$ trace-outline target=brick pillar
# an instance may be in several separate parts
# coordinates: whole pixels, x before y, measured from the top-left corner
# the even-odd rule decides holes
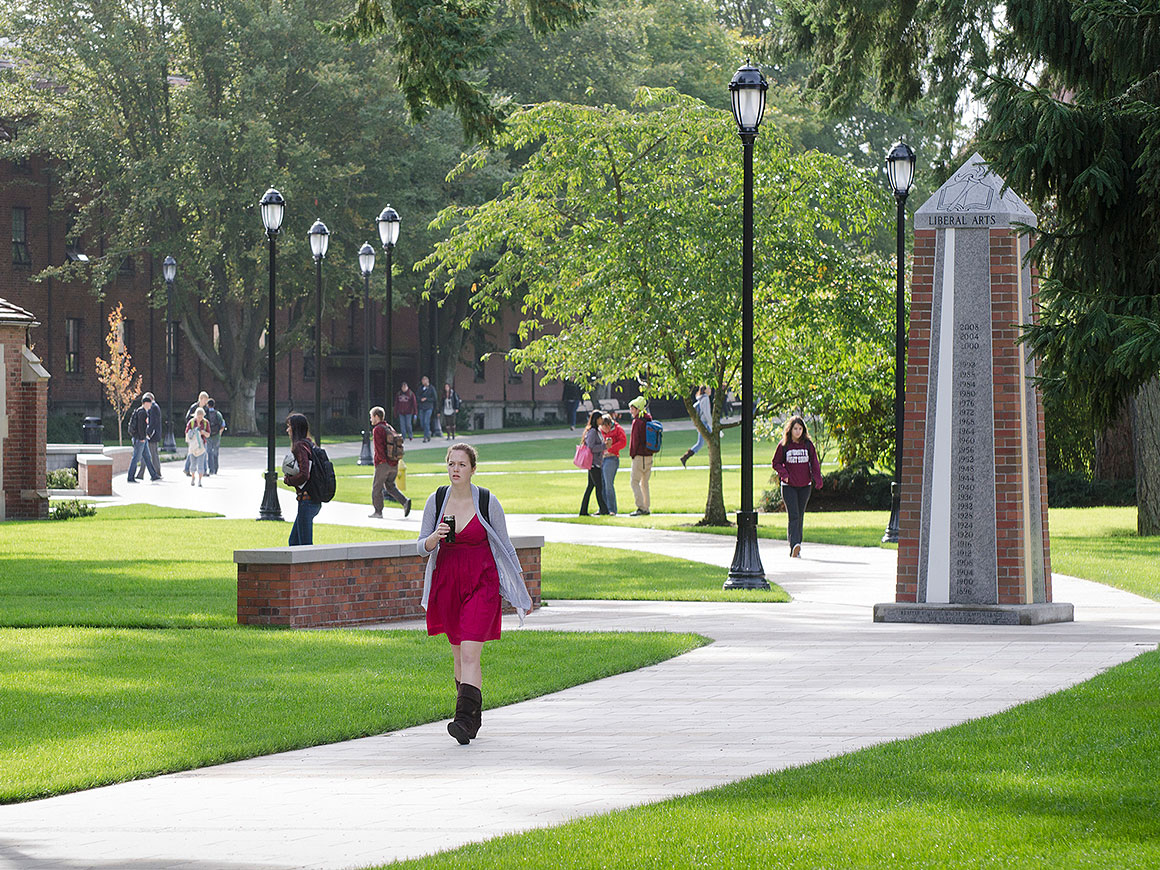
[[[0,519],[33,519],[47,517],[46,458],[47,384],[49,377],[38,356],[27,346],[30,328],[39,325],[30,313],[0,298],[0,480],[3,484],[0,502]]]
[[[977,154],[916,212],[903,439],[896,601],[875,606],[875,621],[1031,624],[1072,619],[1072,605],[1052,603],[1047,525],[1046,478],[1042,401],[1034,384],[1035,362],[1018,343],[1021,325],[1033,321],[1037,277],[1023,262],[1031,241],[1015,224],[1034,226],[1037,218]]]

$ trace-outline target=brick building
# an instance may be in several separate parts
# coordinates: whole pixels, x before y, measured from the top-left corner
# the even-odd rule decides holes
[[[86,282],[65,282],[58,279],[32,280],[45,267],[102,255],[99,240],[78,244],[69,238],[67,215],[60,202],[51,162],[38,157],[17,163],[0,159],[0,226],[11,226],[12,256],[0,256],[0,297],[35,313],[42,324],[33,336],[35,351],[53,376],[48,387],[48,414],[110,415],[94,370],[95,357],[104,356],[108,311],[122,302],[125,314],[125,342],[146,390],[151,390],[166,408],[165,289],[160,263],[148,257],[126,259],[99,299]],[[437,389],[450,379],[466,406],[467,428],[497,428],[514,420],[562,419],[562,383],[539,384],[540,374],[516,373],[500,352],[514,345],[518,315],[510,311],[489,333],[486,349],[468,341],[451,377],[434,375],[430,343],[419,338],[432,333],[429,311],[425,307],[396,309],[393,318],[393,385],[406,379],[414,389],[421,374],[429,374]],[[385,392],[385,318],[380,310],[372,311],[371,399],[363,397],[363,314],[360,302],[352,302],[345,317],[332,318],[322,326],[330,349],[321,369],[323,411],[332,432],[341,422],[362,424],[369,404],[390,404]],[[229,394],[204,367],[180,328],[173,329],[173,409],[179,417],[202,389],[213,395],[229,419]],[[279,415],[294,409],[313,415],[315,362],[311,351],[295,348],[278,359],[275,388]],[[264,381],[258,387],[256,408],[262,415],[268,400]],[[482,350],[493,351],[488,361],[478,359]]]

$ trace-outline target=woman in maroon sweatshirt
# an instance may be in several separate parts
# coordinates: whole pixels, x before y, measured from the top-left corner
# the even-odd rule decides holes
[[[785,424],[783,437],[776,450],[771,465],[780,478],[782,496],[788,515],[788,539],[792,557],[800,557],[802,537],[803,516],[813,488],[822,489],[820,465],[814,445],[809,438],[804,420],[799,416],[793,416]]]

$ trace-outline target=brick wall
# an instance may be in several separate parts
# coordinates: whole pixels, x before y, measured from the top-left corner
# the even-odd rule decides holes
[[[423,617],[421,601],[426,558],[413,553],[399,555],[362,558],[355,556],[324,561],[285,563],[238,562],[237,620],[239,624],[284,626],[294,628],[307,628],[398,621]],[[540,547],[517,547],[517,552],[533,602],[533,610],[540,605]],[[348,549],[354,554],[359,546],[351,545]]]
[[[25,362],[22,354],[27,338],[27,326],[0,323],[0,342],[4,349],[8,427],[8,434],[0,447],[4,451],[2,488],[5,508],[4,515],[7,519],[34,519],[48,517],[48,500],[34,494],[46,491],[45,425],[47,402],[47,383],[39,379],[25,383],[23,376]]]

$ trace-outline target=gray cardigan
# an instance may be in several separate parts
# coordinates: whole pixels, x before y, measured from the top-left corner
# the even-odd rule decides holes
[[[489,545],[497,567],[501,595],[516,609],[521,626],[524,621],[525,614],[531,610],[532,602],[524,581],[521,567],[514,547],[507,532],[505,514],[497,498],[491,493],[489,507],[490,523],[485,519],[479,509],[479,487],[471,485],[473,503],[477,517],[485,529]],[[428,553],[425,542],[438,524],[435,514],[435,492],[428,497],[425,507],[417,547],[419,555],[427,555],[427,560],[422,597],[422,607],[427,610],[433,573],[440,545]]]
[[[591,452],[592,458],[592,463],[591,467],[596,468],[601,467],[602,463],[603,454],[606,447],[606,443],[598,428],[589,428],[584,437],[584,444],[588,447]]]

